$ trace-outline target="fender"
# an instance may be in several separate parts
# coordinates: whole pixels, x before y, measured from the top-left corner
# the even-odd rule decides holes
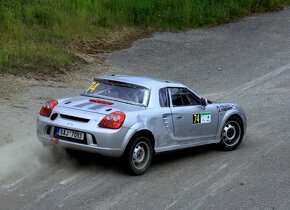
[[[217,137],[219,137],[221,134],[223,127],[228,119],[232,116],[234,115],[238,115],[242,120],[243,126],[243,133],[246,133],[247,123],[246,116],[244,112],[241,107],[237,106],[236,106],[231,109],[223,113],[223,111],[220,111],[220,115],[222,113],[223,115],[219,123],[219,125],[217,133]]]
[[[147,122],[138,122],[134,124],[133,123],[133,127],[132,125],[131,127],[128,131],[126,135],[122,144],[122,151],[123,149],[122,153],[124,152],[129,142],[135,133],[136,133],[142,130],[146,130],[150,131],[153,135],[154,137],[155,135],[153,131],[153,129],[151,129]]]

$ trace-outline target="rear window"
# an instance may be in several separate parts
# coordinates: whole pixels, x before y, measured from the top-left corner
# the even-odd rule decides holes
[[[149,89],[138,85],[121,82],[116,81],[108,80],[95,79],[88,88],[84,91],[83,95],[87,96],[101,98],[105,98],[120,101],[130,103],[143,105],[147,106],[150,92]]]

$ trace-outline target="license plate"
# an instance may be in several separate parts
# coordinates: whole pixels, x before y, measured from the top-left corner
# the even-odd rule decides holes
[[[82,132],[75,131],[59,128],[58,128],[56,133],[57,133],[58,136],[61,136],[71,138],[80,140],[84,140],[84,133]]]

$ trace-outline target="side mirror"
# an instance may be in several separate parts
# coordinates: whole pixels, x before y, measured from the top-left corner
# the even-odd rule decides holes
[[[207,103],[206,99],[202,98],[201,97],[200,102],[202,106],[206,106],[207,104]]]

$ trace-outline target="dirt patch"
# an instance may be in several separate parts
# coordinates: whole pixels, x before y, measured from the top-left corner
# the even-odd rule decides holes
[[[100,75],[107,74],[111,72],[111,68],[101,62],[94,61],[90,63],[84,63],[80,62],[76,64],[72,67],[66,71],[55,71],[47,73],[43,72],[25,72],[20,75],[16,75],[5,73],[0,74],[0,103],[17,103],[21,97],[18,97],[22,94],[28,91],[32,87],[36,86],[43,87],[73,88],[82,89],[86,87],[93,78]]]
[[[116,50],[118,50],[130,47],[135,40],[143,38],[148,37],[152,34],[152,30],[148,29],[144,30],[140,29],[132,29],[125,28],[121,29],[111,29],[104,32],[108,34],[104,38],[96,39],[87,39],[78,41],[73,44],[73,49],[74,49],[78,52],[84,54],[94,54],[99,53],[110,52]]]
[[[104,65],[105,58],[102,53],[106,53],[130,47],[135,40],[148,37],[152,34],[153,30],[123,28],[119,29],[114,29],[106,30],[103,38],[85,39],[76,41],[69,47],[77,59],[74,64],[69,66],[56,68],[38,67],[33,70],[27,67],[23,67],[9,70],[4,73],[0,73],[0,94],[6,98],[13,93],[21,91],[27,86],[35,85],[38,81],[51,83],[52,82],[62,82],[69,78],[73,79],[75,78],[79,79],[79,75],[87,74],[91,75],[95,70],[97,65],[97,74],[101,69],[106,74],[111,67]]]

